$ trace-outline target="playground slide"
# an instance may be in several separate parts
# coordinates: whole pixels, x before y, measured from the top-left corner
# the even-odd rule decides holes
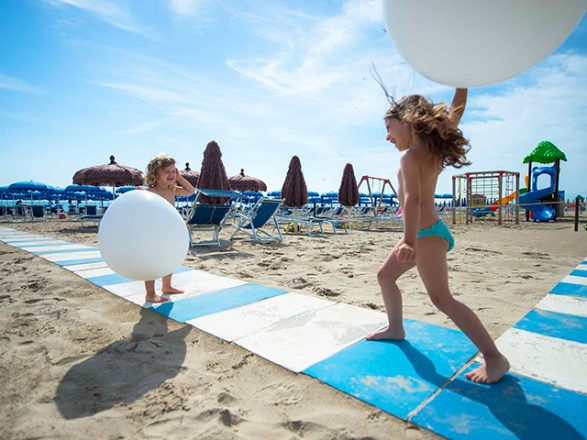
[[[491,204],[489,208],[492,211],[496,211],[501,203],[502,206],[508,205],[507,204],[516,198],[517,192],[514,192],[509,195],[504,197],[499,201],[497,201]]]
[[[533,191],[520,195],[520,204],[523,208],[528,209],[532,212],[532,218],[537,221],[546,222],[553,220],[555,215],[555,211],[551,206],[544,204],[540,204],[541,200],[542,199],[552,194],[553,192],[551,188],[546,188],[541,190]]]
[[[472,215],[476,217],[482,217],[494,212],[499,208],[500,202],[502,206],[508,205],[507,204],[516,198],[516,192],[514,192],[509,195],[504,197],[500,201],[496,201],[490,205],[486,207],[473,209]]]

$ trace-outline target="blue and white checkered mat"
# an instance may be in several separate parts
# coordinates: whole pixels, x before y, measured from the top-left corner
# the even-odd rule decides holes
[[[129,301],[232,342],[294,372],[304,373],[400,418],[410,421],[449,438],[481,438],[584,439],[587,435],[587,259],[577,266],[519,322],[495,341],[510,361],[512,369],[500,383],[491,386],[471,383],[464,378],[465,373],[478,365],[477,350],[461,332],[417,321],[405,320],[409,340],[399,342],[365,341],[365,335],[385,325],[387,317],[383,313],[182,267],[175,272],[173,284],[185,290],[184,294],[171,296],[171,302],[155,305],[144,303],[145,294],[143,282],[129,280],[116,274],[105,264],[96,248],[7,228],[0,226],[0,240],[52,262],[98,286]]]

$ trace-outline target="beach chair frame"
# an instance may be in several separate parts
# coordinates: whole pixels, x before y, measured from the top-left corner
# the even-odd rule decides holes
[[[284,200],[276,199],[262,197],[249,209],[243,212],[237,212],[234,214],[238,222],[233,225],[236,229],[231,236],[231,240],[239,233],[243,233],[255,241],[260,243],[281,242],[283,239],[278,222],[275,215]],[[272,227],[271,232],[261,229],[269,223]]]
[[[200,246],[208,246],[212,245],[221,246],[219,235],[231,213],[236,202],[243,196],[240,192],[230,191],[213,190],[200,188],[197,191],[195,199],[185,218],[186,225],[188,230],[189,242],[189,247]],[[205,204],[198,202],[199,198],[201,194],[212,197],[223,197],[231,199],[228,204]],[[205,231],[207,230],[212,231],[212,241],[194,242],[192,236],[192,231]]]

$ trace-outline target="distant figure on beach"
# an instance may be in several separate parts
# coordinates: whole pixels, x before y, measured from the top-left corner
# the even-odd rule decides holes
[[[167,155],[160,155],[153,158],[148,164],[145,179],[149,191],[157,194],[162,197],[175,207],[175,196],[188,196],[194,194],[195,190],[193,186],[180,174],[176,167],[176,161],[171,157]],[[168,302],[167,298],[157,295],[155,291],[155,280],[145,281],[146,295],[146,302],[153,303],[157,303]],[[162,294],[183,294],[183,290],[172,287],[171,282],[172,278],[172,274],[162,277]]]
[[[433,304],[450,318],[471,340],[484,356],[485,364],[466,375],[469,380],[480,383],[494,383],[500,380],[509,369],[509,362],[499,351],[482,323],[470,308],[453,298],[448,285],[448,272],[446,254],[454,247],[454,239],[449,229],[438,216],[434,203],[434,196],[438,177],[446,166],[460,167],[471,164],[465,159],[470,145],[458,127],[466,105],[467,89],[457,89],[450,109],[444,104],[433,104],[424,97],[416,95],[407,96],[398,102],[394,101],[384,117],[388,141],[394,144],[403,155],[400,160],[398,198],[403,212],[404,236],[392,250],[378,271],[377,275],[388,317],[388,327],[367,336],[368,340],[401,340],[405,338],[402,314],[402,297],[396,282],[403,273],[416,266]]]

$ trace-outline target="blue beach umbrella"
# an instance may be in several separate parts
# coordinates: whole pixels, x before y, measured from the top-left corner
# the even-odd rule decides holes
[[[123,186],[116,189],[116,191],[117,194],[123,194],[130,191],[136,190],[136,187],[134,186]]]

